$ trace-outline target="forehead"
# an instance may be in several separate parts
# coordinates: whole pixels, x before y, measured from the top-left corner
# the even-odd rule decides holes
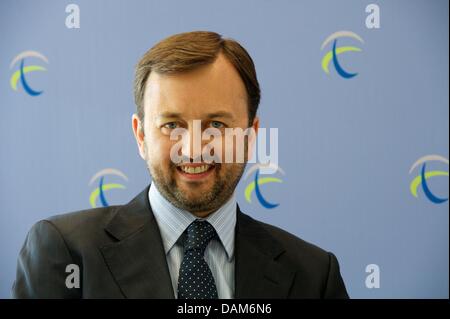
[[[175,112],[180,113],[188,117],[194,117],[201,118],[202,114],[225,110],[234,114],[238,117],[243,116],[247,113],[247,96],[244,84],[238,73],[232,64],[221,54],[214,62],[191,71],[175,74],[165,75],[152,72],[147,80],[144,98],[145,114],[156,116],[163,112]]]

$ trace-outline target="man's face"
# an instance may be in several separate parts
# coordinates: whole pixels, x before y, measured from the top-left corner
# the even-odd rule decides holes
[[[162,194],[174,205],[203,217],[222,206],[233,192],[245,168],[245,163],[220,163],[214,162],[209,165],[203,163],[184,163],[176,164],[171,160],[170,151],[179,140],[171,140],[170,136],[174,129],[183,128],[188,135],[181,155],[185,160],[196,161],[204,154],[204,146],[212,140],[202,141],[200,149],[194,147],[194,120],[201,120],[201,131],[211,128],[219,129],[224,135],[225,128],[236,128],[247,129],[249,120],[246,89],[239,75],[232,65],[223,55],[219,55],[215,62],[186,73],[167,75],[151,73],[147,81],[144,99],[144,123],[140,123],[136,115],[133,115],[133,128],[141,156],[146,162],[154,182]],[[226,145],[222,137],[223,153],[239,146],[234,143]],[[255,118],[253,127],[257,132],[259,119]],[[252,138],[249,142],[251,147],[254,142]],[[206,168],[204,172],[198,173]]]

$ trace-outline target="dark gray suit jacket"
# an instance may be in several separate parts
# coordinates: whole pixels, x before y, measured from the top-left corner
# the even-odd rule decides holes
[[[13,297],[18,298],[174,298],[170,276],[159,230],[149,204],[148,187],[127,205],[92,209],[53,217],[39,222],[31,228],[18,258],[17,275],[12,290]],[[241,212],[238,207],[235,243],[235,298],[348,298],[347,292],[339,271],[338,263],[335,256],[280,229],[255,220]],[[66,266],[70,264],[77,264],[80,270],[80,288],[66,288]]]

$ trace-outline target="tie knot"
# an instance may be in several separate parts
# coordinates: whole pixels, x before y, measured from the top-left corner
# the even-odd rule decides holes
[[[187,236],[185,244],[185,250],[199,250],[203,254],[208,244],[216,235],[215,229],[213,227],[209,222],[205,221],[196,220],[188,226],[187,231]]]

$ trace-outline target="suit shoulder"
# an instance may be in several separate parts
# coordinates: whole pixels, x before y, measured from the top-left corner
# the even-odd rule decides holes
[[[290,255],[295,258],[306,258],[313,262],[315,261],[319,264],[328,264],[329,260],[329,252],[321,248],[316,245],[306,241],[287,231],[273,225],[269,224],[260,221],[254,220],[258,223],[274,238],[279,242],[288,253]]]
[[[56,215],[43,219],[43,221],[52,224],[63,236],[75,233],[79,234],[82,233],[96,232],[97,229],[104,228],[114,215],[116,211],[120,206],[110,206],[106,207],[88,209],[66,213]]]
[[[291,291],[291,295],[295,298],[348,298],[345,285],[340,274],[339,265],[336,257],[331,253],[290,233],[275,226],[258,221],[254,221],[269,235],[265,236],[276,242],[283,252],[277,256],[277,262],[296,272],[296,279]]]

